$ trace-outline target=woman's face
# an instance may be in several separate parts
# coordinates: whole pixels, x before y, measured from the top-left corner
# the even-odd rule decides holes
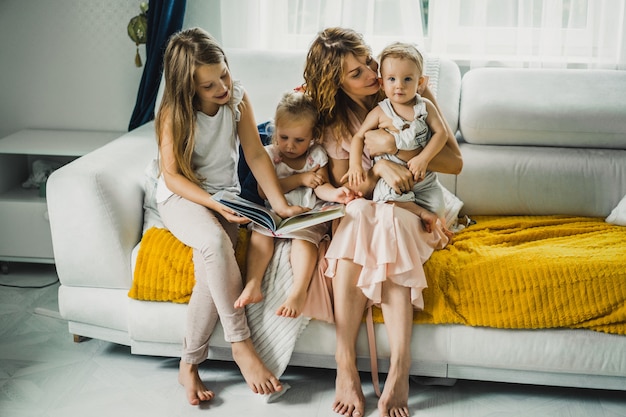
[[[356,56],[352,54],[347,54],[344,59],[344,66],[343,79],[341,86],[345,93],[353,99],[358,100],[376,94],[380,88],[377,72],[378,68],[378,63],[370,56]]]

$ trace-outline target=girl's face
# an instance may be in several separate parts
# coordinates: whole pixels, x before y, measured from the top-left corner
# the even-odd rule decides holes
[[[294,119],[286,121],[281,121],[280,124],[276,124],[275,131],[276,144],[284,159],[295,159],[300,157],[306,153],[313,140],[313,123],[305,119]]]
[[[232,82],[230,72],[224,61],[218,64],[203,65],[196,68],[194,75],[194,81],[196,92],[196,96],[200,103],[201,111],[209,115],[214,115],[218,111],[219,107],[228,103],[231,97]]]
[[[392,102],[403,104],[412,101],[418,91],[418,88],[424,80],[420,73],[416,64],[412,60],[390,57],[384,59],[381,67],[382,83],[385,94]]]
[[[378,64],[371,56],[357,56],[350,54],[345,56],[344,61],[344,66],[343,79],[341,86],[345,93],[354,100],[358,101],[375,94],[379,91],[380,87],[379,81],[377,76]]]

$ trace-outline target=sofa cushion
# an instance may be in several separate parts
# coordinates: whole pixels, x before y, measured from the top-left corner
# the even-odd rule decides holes
[[[607,222],[613,224],[622,226],[626,226],[626,194],[606,219]]]
[[[626,94],[626,72],[603,70],[567,70],[482,68],[469,71],[463,78],[460,115],[460,130],[465,141],[474,144],[543,146],[593,148],[626,149],[626,106],[623,101]]]
[[[434,252],[425,265],[429,288],[424,290],[425,311],[415,313],[414,322],[425,324],[458,324],[504,328],[526,328],[581,327],[609,333],[626,334],[626,286],[622,272],[626,266],[626,229],[605,223],[600,219],[561,216],[478,217],[478,223],[459,232],[446,248]],[[151,229],[145,236],[135,270],[135,278],[128,297],[140,300],[187,302],[194,284],[192,257],[190,252],[165,229]],[[238,261],[243,269],[247,242],[246,229],[242,228],[237,249]],[[374,320],[379,323],[384,322],[380,309],[374,309]],[[165,251],[170,255],[167,260],[161,255]],[[585,302],[591,298],[596,299],[594,303]]]

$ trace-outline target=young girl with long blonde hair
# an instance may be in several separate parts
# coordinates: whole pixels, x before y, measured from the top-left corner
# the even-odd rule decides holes
[[[192,248],[196,281],[187,310],[187,325],[179,371],[179,381],[185,388],[188,400],[193,405],[213,399],[214,393],[205,387],[198,373],[198,365],[208,357],[208,340],[219,318],[224,329],[224,338],[231,343],[233,357],[254,393],[269,394],[282,390],[281,382],[265,366],[258,356],[251,341],[244,308],[234,308],[234,303],[242,290],[242,278],[236,261],[234,249],[239,225],[249,221],[212,199],[212,194],[222,190],[239,193],[240,187],[237,175],[238,147],[240,142],[246,160],[277,214],[286,218],[306,210],[298,206],[289,206],[281,190],[271,162],[261,144],[249,98],[240,83],[232,80],[226,57],[218,43],[204,30],[194,28],[174,34],[169,41],[164,58],[165,91],[156,119],[160,169],[156,197],[159,212],[166,228],[179,240]]]

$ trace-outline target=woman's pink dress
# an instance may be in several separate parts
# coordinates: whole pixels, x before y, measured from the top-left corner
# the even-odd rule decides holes
[[[449,240],[438,226],[432,233],[426,232],[419,218],[411,212],[387,203],[377,203],[364,199],[358,199],[349,203],[346,208],[346,214],[335,231],[325,256],[328,264],[325,274],[331,278],[335,277],[337,262],[341,259],[351,260],[362,267],[357,285],[374,304],[380,304],[382,284],[387,278],[399,285],[411,288],[411,302],[416,309],[423,309],[424,304],[421,290],[427,287],[427,281],[422,264],[427,261],[434,250],[443,248]]]
[[[357,199],[349,203],[346,208],[346,214],[333,234],[332,239],[325,256],[328,264],[325,274],[331,278],[335,277],[338,261],[342,259],[351,260],[362,267],[357,285],[375,305],[381,302],[382,284],[387,278],[399,285],[411,288],[411,302],[415,308],[422,309],[424,305],[422,291],[427,285],[423,265],[429,258],[434,250],[444,248],[448,242],[439,222],[431,233],[426,232],[421,221],[415,214],[389,203],[378,203],[365,199]],[[324,146],[329,157],[335,159],[349,159],[350,138],[337,142],[332,131],[328,128],[325,133]],[[362,167],[367,170],[371,168],[370,155],[364,154]],[[352,115],[352,123],[355,131],[358,130],[359,121]]]

